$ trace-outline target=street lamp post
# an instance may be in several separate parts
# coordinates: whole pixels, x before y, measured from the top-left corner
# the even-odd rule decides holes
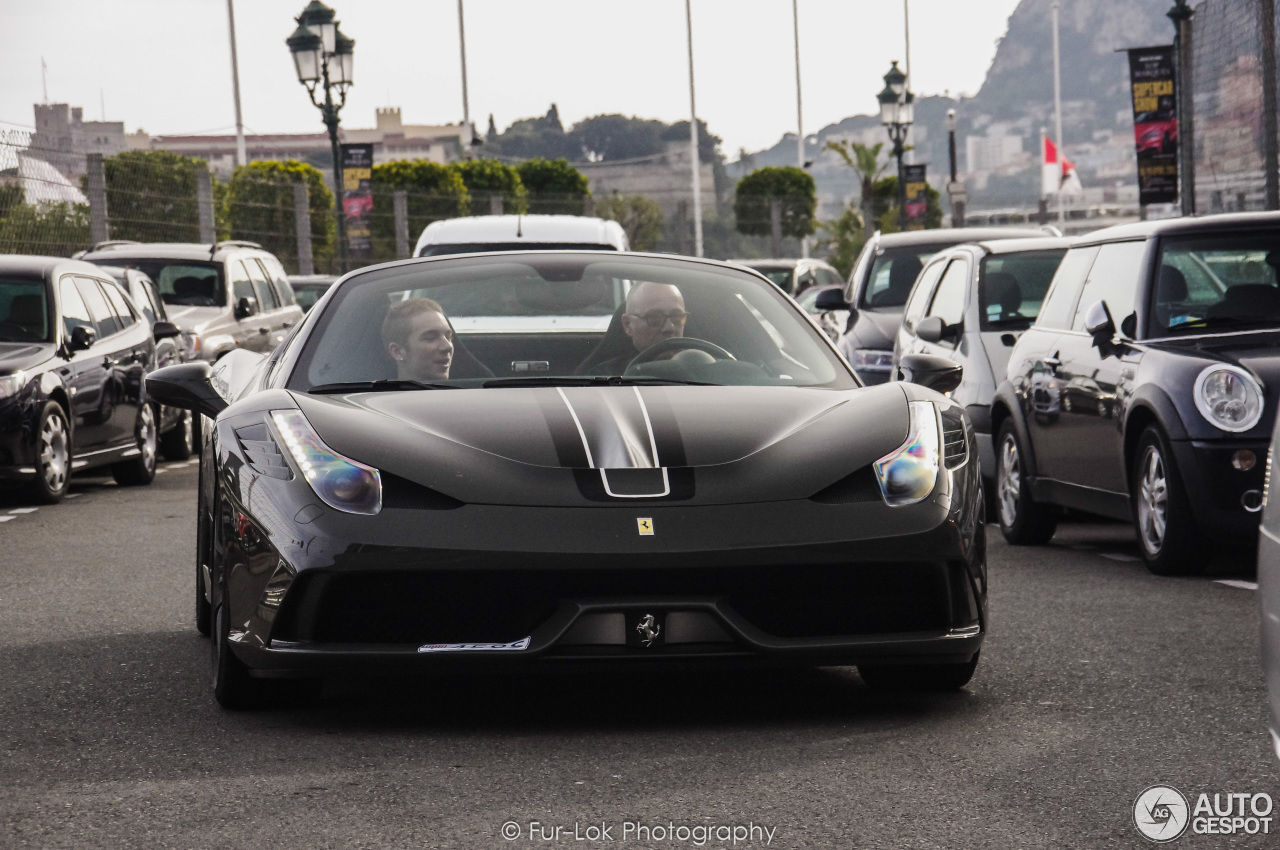
[[[306,88],[313,104],[320,110],[330,138],[335,182],[335,209],[337,221],[341,271],[345,273],[348,268],[345,216],[342,206],[343,179],[338,132],[340,111],[345,104],[349,87],[353,81],[353,55],[355,42],[340,32],[333,10],[317,0],[312,0],[297,19],[298,27],[286,42],[293,56],[299,82]],[[323,88],[323,101],[317,98],[319,88]],[[333,93],[336,88],[338,96],[336,104]]]
[[[952,227],[964,227],[966,197],[964,184],[958,178],[956,131],[957,123],[955,109],[949,109],[947,115],[947,124],[949,141],[948,146],[949,153],[950,179],[948,186],[948,191],[951,202],[951,211]]]
[[[905,183],[903,171],[903,156],[906,150],[905,142],[910,126],[913,122],[914,95],[906,89],[906,76],[894,61],[890,70],[884,77],[885,87],[878,96],[882,124],[886,127],[893,146],[893,154],[896,158],[899,202],[899,229],[906,231],[905,195]]]

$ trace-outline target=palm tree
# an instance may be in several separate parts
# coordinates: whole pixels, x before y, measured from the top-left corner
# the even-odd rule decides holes
[[[854,170],[860,181],[860,202],[862,217],[868,238],[872,234],[875,223],[875,217],[872,213],[872,202],[875,182],[880,178],[888,167],[888,161],[882,162],[880,158],[883,143],[868,145],[847,140],[829,141],[825,145],[824,149],[833,151],[841,157],[850,168]]]

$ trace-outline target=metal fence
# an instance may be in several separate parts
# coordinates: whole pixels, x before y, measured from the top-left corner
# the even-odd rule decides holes
[[[337,273],[340,260],[333,193],[317,171],[278,168],[279,174],[258,173],[264,169],[238,169],[228,183],[215,179],[201,161],[160,151],[126,152],[112,156],[78,153],[43,143],[38,135],[23,131],[0,131],[0,254],[36,254],[66,256],[110,238],[148,242],[210,242],[235,238],[257,242],[277,255],[291,273]],[[596,215],[621,222],[635,250],[691,254],[695,247],[691,204],[638,194],[591,197],[532,194],[515,196],[479,191],[460,196],[406,189],[396,190],[374,183],[367,242],[359,246],[349,240],[349,267],[408,257],[423,229],[433,221],[460,216],[522,212]],[[729,205],[706,203],[703,219],[705,254],[716,259],[799,255],[797,240],[738,234]]]
[[[1191,21],[1193,34],[1192,67],[1193,122],[1195,130],[1195,190],[1196,210],[1204,213],[1275,208],[1275,197],[1267,204],[1267,178],[1274,180],[1277,166],[1275,139],[1280,130],[1275,82],[1278,73],[1276,44],[1279,37],[1274,14],[1274,0],[1206,0],[1197,5]]]

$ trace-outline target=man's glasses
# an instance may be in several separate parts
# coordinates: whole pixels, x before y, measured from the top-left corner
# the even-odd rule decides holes
[[[656,310],[643,314],[628,313],[634,318],[644,320],[650,329],[659,330],[669,321],[677,328],[684,326],[688,320],[689,314],[683,311],[675,311],[668,313]]]

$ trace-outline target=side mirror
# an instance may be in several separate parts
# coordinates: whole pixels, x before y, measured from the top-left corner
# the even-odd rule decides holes
[[[899,362],[896,379],[917,384],[941,393],[948,393],[960,385],[963,375],[963,368],[949,359],[933,355],[917,354],[909,354],[903,356]]]
[[[148,396],[163,404],[192,411],[213,418],[229,405],[214,388],[210,380],[212,369],[206,361],[195,361],[162,368],[150,373],[146,379],[146,391]]]
[[[1116,327],[1105,301],[1094,302],[1085,312],[1085,330],[1093,338],[1094,346],[1109,343],[1114,339]]]
[[[235,317],[238,319],[245,319],[257,313],[257,303],[255,298],[247,297],[241,297],[237,303],[235,309]]]
[[[95,329],[91,327],[80,325],[73,329],[70,337],[69,348],[73,352],[89,349],[97,341],[97,334]]]
[[[178,326],[168,321],[160,320],[153,323],[153,339],[158,342],[163,339],[178,337],[182,333]]]
[[[820,312],[828,312],[842,310],[852,311],[852,306],[845,300],[844,293],[839,289],[831,289],[819,293],[816,298],[814,304],[816,310]]]
[[[946,327],[941,318],[936,316],[929,316],[923,318],[916,323],[914,330],[917,337],[924,341],[932,343],[939,343],[946,335]]]

